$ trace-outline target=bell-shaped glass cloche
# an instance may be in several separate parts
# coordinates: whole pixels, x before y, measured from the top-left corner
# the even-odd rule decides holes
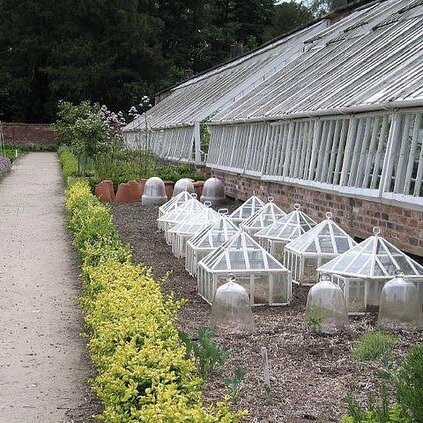
[[[231,220],[237,225],[249,218],[264,206],[264,202],[260,198],[254,195],[248,199],[233,212],[230,216]]]
[[[175,197],[181,193],[182,192],[186,191],[189,193],[194,193],[195,191],[193,183],[193,180],[189,178],[182,178],[175,182],[172,196]]]
[[[225,201],[224,188],[224,184],[219,178],[211,177],[206,180],[203,186],[203,190],[200,199],[203,203],[207,201],[210,202],[214,206],[218,205]]]
[[[422,316],[421,305],[419,299],[419,293],[416,285],[412,282],[405,280],[401,272],[397,277],[387,282],[384,286],[381,293],[380,300],[378,323],[379,326],[389,329],[404,328],[414,329],[421,326],[422,320]]]
[[[211,226],[206,228],[190,239],[187,243],[185,267],[188,272],[193,276],[197,275],[197,270],[198,262],[210,253],[219,247],[234,235],[238,231],[238,227],[226,216],[222,215],[220,219]]]
[[[274,223],[287,214],[273,202],[273,197],[268,197],[268,203],[266,204],[259,210],[248,219],[240,223],[240,227],[251,236],[254,236],[255,233],[268,226]]]
[[[306,285],[313,285],[318,279],[317,268],[348,250],[357,244],[343,229],[332,220],[332,215],[329,211],[326,215],[327,218],[302,235],[286,245],[284,250],[284,263],[287,268],[292,271],[293,282]]]
[[[319,272],[330,274],[333,282],[339,285],[343,291],[349,312],[359,312],[370,311],[378,307],[383,286],[399,272],[402,272],[405,278],[416,283],[420,293],[420,302],[422,301],[423,275],[423,267],[389,242],[380,235],[380,228],[376,227],[373,235],[351,249],[318,268]]]
[[[312,286],[308,294],[306,308],[306,323],[314,330],[328,334],[333,334],[345,327],[348,322],[348,314],[342,290],[335,284],[331,282],[328,276],[322,275],[319,282]]]
[[[268,304],[273,305],[286,305],[291,301],[292,289],[290,272],[267,252],[245,232],[240,231],[217,249],[209,254],[198,263],[198,292],[207,302],[212,303],[217,288],[226,282],[227,274],[232,274],[236,277],[237,283],[244,287],[248,292],[251,306]]]
[[[235,277],[230,277],[227,282],[219,287],[216,291],[212,306],[210,321],[211,327],[215,329],[217,333],[223,334],[240,333],[250,333],[255,330],[255,326],[252,311],[248,294],[244,287],[235,282]]]
[[[296,239],[318,224],[316,222],[304,213],[300,211],[300,204],[294,204],[294,210],[274,223],[256,232],[254,236],[264,248],[280,261],[283,261],[284,246],[293,240]]]
[[[165,185],[162,179],[158,177],[150,177],[146,182],[144,188],[144,192],[142,196],[142,206],[155,206],[164,204],[168,200],[166,194],[165,189]]]

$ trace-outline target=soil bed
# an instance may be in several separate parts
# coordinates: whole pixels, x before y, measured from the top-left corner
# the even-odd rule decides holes
[[[289,307],[260,307],[253,310],[257,330],[255,334],[246,336],[216,336],[216,342],[230,352],[230,357],[219,371],[212,375],[204,387],[205,401],[219,401],[228,393],[223,380],[227,377],[232,377],[235,369],[242,366],[247,373],[235,405],[239,409],[247,409],[249,413],[244,422],[337,422],[346,411],[346,395],[351,392],[364,401],[368,392],[376,390],[377,382],[371,365],[355,362],[351,357],[351,345],[362,333],[374,327],[376,316],[371,314],[350,320],[349,330],[335,336],[320,336],[309,332],[304,322],[304,314],[308,288],[293,285],[293,301]],[[175,258],[157,227],[158,208],[143,208],[139,203],[116,205],[112,207],[114,219],[123,240],[131,244],[135,261],[151,266],[156,279],[162,279],[171,272],[163,284],[164,293],[174,293],[176,297],[189,300],[188,304],[179,311],[178,327],[194,337],[200,327],[208,326],[210,306],[197,295],[196,282],[185,270],[184,259]],[[408,350],[409,346],[423,341],[423,333],[400,332],[396,354],[402,355]],[[266,393],[263,386],[261,360],[261,347],[267,348],[271,372],[271,393]],[[233,210],[239,205],[229,200],[225,207]]]

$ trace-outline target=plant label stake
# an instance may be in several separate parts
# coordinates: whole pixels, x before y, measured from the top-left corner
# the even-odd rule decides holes
[[[263,378],[264,384],[266,389],[270,391],[270,375],[268,358],[267,349],[266,347],[262,347],[261,350],[262,359],[263,373]]]

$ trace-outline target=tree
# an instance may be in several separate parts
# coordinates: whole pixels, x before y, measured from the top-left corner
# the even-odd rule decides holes
[[[310,22],[315,18],[311,10],[303,4],[293,1],[288,2],[284,2],[276,5],[272,18],[271,23],[266,29],[265,35],[267,39],[270,39],[289,32],[297,28],[301,27]]]

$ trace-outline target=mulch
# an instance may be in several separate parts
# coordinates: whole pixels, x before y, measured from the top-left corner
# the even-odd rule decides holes
[[[247,372],[234,406],[236,409],[249,410],[244,422],[336,422],[347,411],[346,395],[352,393],[361,401],[365,401],[367,394],[378,389],[378,383],[373,365],[360,363],[351,358],[351,346],[366,331],[374,329],[377,315],[372,314],[351,318],[349,327],[342,333],[331,336],[318,335],[308,330],[304,316],[308,288],[293,285],[293,303],[283,307],[258,307],[253,310],[257,331],[253,334],[245,335],[218,336],[214,339],[220,346],[230,352],[230,356],[223,366],[208,379],[204,387],[205,402],[221,401],[228,392],[224,379],[233,376],[236,368],[241,367]],[[184,259],[175,258],[157,227],[158,208],[143,208],[140,203],[112,205],[113,216],[122,238],[132,246],[135,261],[151,267],[156,278],[162,281],[163,291],[167,294],[173,293],[177,299],[187,299],[187,304],[179,311],[177,325],[194,338],[199,328],[209,325],[210,306],[197,295],[196,282],[185,270]],[[410,346],[423,341],[423,334],[403,331],[398,333],[398,342],[394,352],[399,356],[403,356]],[[271,377],[271,391],[264,389],[261,347],[267,348]],[[225,206],[231,211],[239,205],[229,199]]]

